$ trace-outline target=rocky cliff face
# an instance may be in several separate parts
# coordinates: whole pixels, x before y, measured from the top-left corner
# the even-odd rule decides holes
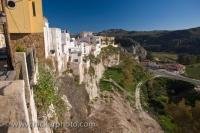
[[[56,133],[64,133],[62,132],[71,133],[111,133],[109,132],[118,133],[133,133],[135,132],[140,133],[147,132],[152,133],[156,132],[158,133],[162,132],[159,125],[150,121],[146,120],[142,120],[139,113],[129,101],[126,96],[121,93],[117,91],[109,92],[103,92],[99,90],[99,82],[102,77],[104,72],[107,67],[111,67],[119,64],[119,55],[117,54],[115,55],[111,55],[97,64],[91,64],[90,69],[85,73],[84,78],[84,83],[80,85],[73,78],[73,76],[63,76],[58,79],[58,88],[66,98],[65,98],[67,102],[70,106],[69,111],[64,114],[65,122],[70,123],[76,123],[80,124],[81,123],[90,124],[85,127],[75,126],[76,127],[70,126],[71,127],[60,128],[56,129]]]
[[[114,54],[109,56],[105,59],[103,61],[102,59],[100,63],[96,64],[91,64],[90,68],[94,70],[94,73],[89,72],[85,73],[84,78],[84,82],[86,86],[86,91],[87,91],[89,95],[89,99],[91,100],[99,96],[99,89],[98,85],[100,80],[101,79],[106,68],[109,67],[115,66],[119,64],[119,56],[120,58],[119,54]]]

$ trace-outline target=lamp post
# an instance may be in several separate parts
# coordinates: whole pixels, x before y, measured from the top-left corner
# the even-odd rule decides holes
[[[8,30],[8,26],[7,19],[5,11],[6,2],[8,1],[5,0],[1,0],[1,7],[2,9],[0,17],[0,21],[2,22],[1,24],[3,25],[3,29],[5,38],[6,46],[7,57],[8,69],[10,70],[14,70],[14,65],[13,54],[12,49],[10,43],[10,35]]]

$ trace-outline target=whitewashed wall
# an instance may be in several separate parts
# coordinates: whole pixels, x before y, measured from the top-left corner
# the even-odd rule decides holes
[[[61,37],[62,39],[61,29],[57,28],[50,28],[51,34],[51,43],[52,47],[51,45],[51,50],[55,50],[55,53],[58,66],[57,65],[58,71],[59,72],[61,72],[63,67],[63,62],[62,58],[63,60],[62,45],[62,41]]]

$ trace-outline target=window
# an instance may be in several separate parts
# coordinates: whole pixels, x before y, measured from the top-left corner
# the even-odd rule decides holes
[[[36,13],[35,2],[32,2],[32,6],[33,16],[36,16]]]
[[[78,59],[74,59],[74,62],[78,62]]]
[[[81,56],[81,53],[78,53],[78,56]]]
[[[71,62],[71,56],[69,56],[69,62]]]

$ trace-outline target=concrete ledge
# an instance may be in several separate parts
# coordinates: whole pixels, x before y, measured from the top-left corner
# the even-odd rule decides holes
[[[20,80],[16,81],[0,81],[0,131],[3,133],[31,133],[30,127],[25,126],[27,125],[23,125],[23,124],[27,124],[29,126],[29,119],[27,107],[25,99],[25,95],[24,82],[23,80]]]

